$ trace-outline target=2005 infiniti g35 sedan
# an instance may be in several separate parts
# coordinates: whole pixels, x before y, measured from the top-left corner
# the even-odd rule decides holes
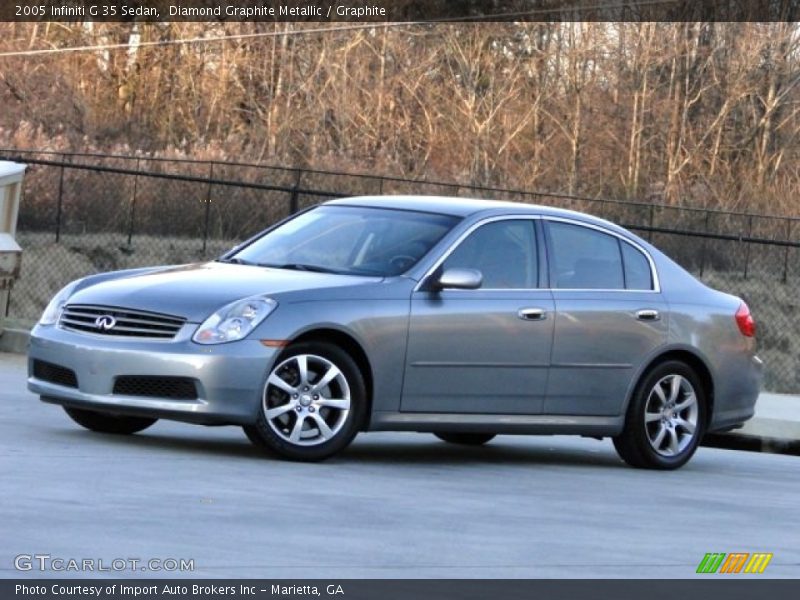
[[[198,423],[240,425],[253,443],[292,460],[321,460],[345,448],[360,430],[405,430],[433,433],[445,442],[482,445],[498,434],[573,434],[612,438],[619,455],[632,466],[660,469],[678,468],[691,458],[705,432],[736,428],[753,415],[763,367],[755,352],[755,324],[744,301],[706,287],[650,244],[614,224],[581,213],[514,203],[446,198],[397,196],[352,198],[329,202],[290,217],[210,263],[120,271],[86,277],[67,285],[52,300],[31,335],[28,387],[45,401],[62,405],[72,419],[92,431],[134,434],[162,418]]]

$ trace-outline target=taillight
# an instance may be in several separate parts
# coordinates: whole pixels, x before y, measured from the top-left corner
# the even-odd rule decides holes
[[[756,332],[756,325],[754,320],[746,303],[742,302],[735,314],[735,318],[739,329],[742,334],[747,337],[754,337]]]

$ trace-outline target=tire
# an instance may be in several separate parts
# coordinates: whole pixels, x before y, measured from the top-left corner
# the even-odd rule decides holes
[[[485,433],[477,433],[473,432],[469,433],[455,432],[434,432],[434,435],[441,440],[448,443],[471,446],[480,446],[486,444],[495,437],[495,434]]]
[[[619,455],[625,462],[634,467],[662,470],[669,470],[681,467],[693,456],[704,433],[707,416],[707,400],[701,382],[692,368],[680,361],[668,361],[656,366],[646,373],[638,383],[627,412],[623,432],[612,440]]]
[[[84,409],[80,409],[69,407],[64,407],[65,412],[69,415],[72,420],[89,430],[102,433],[118,434],[127,435],[139,432],[147,428],[156,423],[158,419],[152,418],[118,415]]]
[[[340,452],[352,442],[366,418],[367,396],[363,375],[350,355],[337,346],[322,342],[307,342],[291,346],[279,358],[266,378],[262,393],[262,400],[255,425],[243,426],[247,438],[256,445],[289,460],[304,461],[320,461]]]

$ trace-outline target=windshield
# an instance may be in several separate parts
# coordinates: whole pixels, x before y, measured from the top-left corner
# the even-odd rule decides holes
[[[297,216],[271,231],[234,255],[227,261],[280,268],[359,275],[390,276],[401,274],[418,262],[458,221],[457,217],[411,211],[364,207],[336,206],[322,206]]]

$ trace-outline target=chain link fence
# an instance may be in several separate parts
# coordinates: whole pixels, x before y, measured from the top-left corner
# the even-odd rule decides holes
[[[640,234],[711,286],[742,297],[749,303],[759,325],[759,352],[767,364],[765,390],[800,393],[798,361],[800,354],[800,260],[800,219],[606,199],[357,174],[245,164],[84,154],[63,154],[0,149],[0,158],[28,163],[18,226],[18,240],[24,251],[22,276],[12,291],[9,316],[24,323],[34,323],[53,294],[69,281],[92,273],[143,266],[194,262],[213,258],[253,234],[300,209],[336,197],[365,194],[414,194],[483,197],[541,204],[587,212],[614,221]]]

